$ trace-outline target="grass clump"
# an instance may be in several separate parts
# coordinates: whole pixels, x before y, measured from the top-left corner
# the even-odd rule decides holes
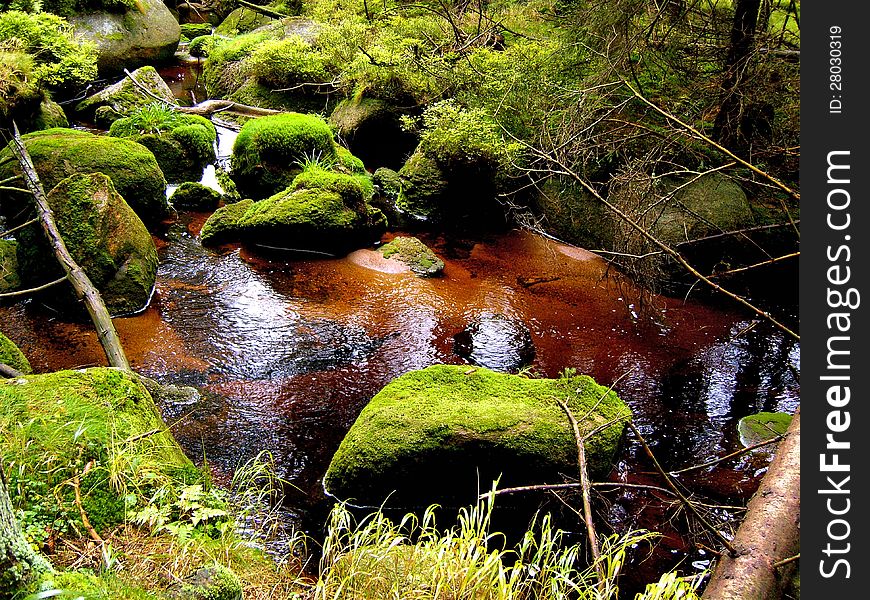
[[[456,526],[446,530],[437,526],[434,515],[436,507],[430,507],[421,518],[408,514],[397,524],[380,512],[373,513],[358,522],[344,505],[336,505],[331,514],[321,562],[321,572],[313,593],[314,600],[332,600],[368,598],[400,598],[404,600],[503,600],[542,600],[572,598],[595,600],[615,600],[618,596],[618,577],[632,548],[650,541],[655,534],[639,531],[603,539],[600,562],[606,577],[599,581],[595,565],[588,566],[582,544],[569,544],[564,532],[554,528],[548,515],[534,522],[516,547],[508,547],[503,536],[490,530],[492,499],[491,495],[488,501],[460,510]],[[684,580],[671,573],[652,586],[636,600],[695,599],[700,578]]]

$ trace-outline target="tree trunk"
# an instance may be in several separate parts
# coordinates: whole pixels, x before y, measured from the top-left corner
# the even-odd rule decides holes
[[[26,540],[16,519],[12,507],[4,474],[0,469],[0,598],[11,598],[13,594],[38,578],[43,574],[49,573],[53,570],[47,560],[35,551]]]
[[[759,15],[761,0],[736,0],[734,7],[735,12],[732,27],[722,86],[722,98],[719,111],[714,124],[714,138],[727,148],[736,151],[746,149],[752,132],[743,131],[743,91],[746,80],[747,67],[753,50]]]
[[[758,490],[749,503],[746,516],[733,541],[738,556],[734,557],[723,554],[702,596],[703,600],[772,600],[781,598],[783,588],[793,573],[796,563],[793,561],[778,567],[777,564],[798,554],[800,547],[800,413],[798,409]]]
[[[12,151],[20,163],[27,188],[33,195],[41,225],[55,254],[74,290],[77,297],[84,303],[97,331],[97,335],[107,357],[109,365],[127,371],[131,370],[110,315],[97,288],[93,285],[87,275],[72,258],[56,226],[52,211],[46,199],[45,194],[33,164],[16,126],[14,132],[12,143]]]

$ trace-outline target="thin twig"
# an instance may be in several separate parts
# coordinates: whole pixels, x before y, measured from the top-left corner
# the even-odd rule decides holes
[[[795,252],[789,254],[780,256],[761,262],[750,265],[721,272],[717,272],[714,276],[719,277],[725,275],[729,275],[746,271],[764,266],[770,265],[785,260],[799,257],[801,252]]]
[[[66,276],[60,278],[37,287],[22,290],[18,290],[11,292],[0,293],[0,298],[7,298],[25,295],[41,291],[67,280]]]
[[[572,428],[577,448],[578,458],[578,468],[581,484],[583,508],[583,513],[592,555],[598,577],[600,587],[605,584],[606,578],[604,567],[600,560],[600,550],[592,516],[590,493],[590,484],[588,474],[584,440],[580,433],[578,423],[568,405],[561,398],[555,398],[556,401],[565,413]]]
[[[726,460],[737,457],[750,452],[761,447],[775,443],[777,443],[783,439],[785,435],[778,435],[773,438],[733,452],[721,457],[700,464],[669,472],[670,476],[715,465]]]
[[[39,218],[33,218],[19,225],[4,231],[0,233],[0,237],[5,237],[15,232],[28,226],[29,225],[34,224],[39,222]]]
[[[774,569],[781,567],[796,561],[800,559],[800,553],[797,554],[782,560],[776,562],[771,565]]]
[[[667,485],[677,496],[685,507],[700,521],[702,525],[720,541],[728,550],[731,556],[736,556],[737,552],[731,542],[697,510],[692,502],[687,498],[673,481],[668,474],[661,466],[643,436],[634,424],[630,422],[628,424],[634,434],[643,447],[647,455],[652,461],[658,472],[664,479]]]

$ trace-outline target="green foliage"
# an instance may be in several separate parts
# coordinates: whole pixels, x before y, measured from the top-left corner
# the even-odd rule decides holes
[[[0,13],[0,49],[5,48],[27,53],[33,57],[32,74],[38,86],[57,87],[87,82],[96,78],[96,46],[91,42],[85,42],[74,39],[72,30],[64,18],[46,13],[29,14],[24,12],[12,10]]]
[[[184,23],[180,25],[182,35],[191,40],[203,36],[210,36],[212,33],[212,25],[209,23]]]
[[[157,134],[170,131],[180,125],[189,123],[187,118],[194,115],[185,115],[174,110],[163,103],[154,102],[139,108],[126,117],[114,121],[110,127],[109,134],[115,137],[128,137],[150,133]]]
[[[477,168],[483,167],[495,170],[507,167],[510,162],[519,152],[519,145],[505,142],[496,124],[483,109],[465,109],[453,101],[443,101],[430,106],[423,115],[423,129],[420,136],[420,148],[424,153],[433,158],[446,169]]]
[[[364,189],[361,181],[362,177],[335,172],[316,163],[310,163],[305,165],[302,172],[293,181],[291,185],[292,189],[320,189],[338,193],[347,206],[356,210],[365,210],[365,202],[370,199],[371,183]]]
[[[104,9],[115,12],[137,8],[136,0],[4,0],[0,0],[0,9],[20,10],[28,12],[37,12],[41,10],[65,17],[69,17],[79,13]]]
[[[245,70],[248,75],[254,77],[262,83],[273,88],[286,88],[305,83],[320,83],[330,80],[324,58],[311,50],[311,46],[297,34],[280,40],[268,40],[259,45],[245,62]]]

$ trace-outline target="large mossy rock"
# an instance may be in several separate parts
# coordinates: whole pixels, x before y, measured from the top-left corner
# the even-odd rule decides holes
[[[272,23],[272,18],[244,7],[240,7],[233,10],[214,30],[215,35],[231,37],[250,32],[258,28]]]
[[[369,164],[383,165],[392,168],[399,168],[405,159],[415,148],[417,141],[416,136],[404,129],[401,124],[401,112],[383,100],[371,98],[347,98],[338,103],[329,118],[330,123],[345,142],[353,153]]]
[[[131,69],[146,64],[158,64],[172,59],[181,37],[181,30],[178,22],[164,3],[160,0],[137,0],[135,7],[122,12],[101,11],[76,15],[68,18],[78,36],[95,42],[99,51],[98,68],[101,72],[110,73],[120,72],[125,68]]]
[[[46,195],[58,229],[71,255],[99,290],[110,314],[124,314],[139,311],[147,306],[153,290],[158,262],[156,247],[145,225],[117,192],[110,179],[102,173],[74,175],[62,181]],[[51,274],[62,275],[56,259],[37,224],[20,231],[19,238],[21,245],[19,257],[26,284],[36,284],[45,280]],[[73,299],[54,290],[46,301],[71,304]]]
[[[155,103],[155,98],[144,92],[127,77],[92,95],[78,103],[74,109],[80,118],[92,121],[102,127],[108,127],[116,120]],[[176,103],[173,93],[166,83],[152,66],[145,66],[138,69],[131,74],[140,84],[155,96],[170,104]]]
[[[230,241],[257,243],[295,250],[312,251],[340,254],[375,241],[382,235],[386,227],[386,220],[381,212],[366,202],[371,195],[371,183],[366,175],[339,173],[315,166],[311,166],[295,177],[290,187],[262,201],[247,200],[221,207],[206,222],[201,231],[201,239],[204,244],[215,244]]]
[[[147,148],[130,140],[97,135],[73,129],[56,128],[27,134],[22,137],[35,165],[44,189],[48,191],[65,178],[78,173],[104,173],[111,179],[117,191],[144,222],[150,225],[168,216],[168,204],[165,193],[166,181],[153,155]],[[8,161],[0,166],[0,179],[19,173],[16,161]],[[10,149],[4,149],[0,154],[0,161],[11,154]],[[9,217],[11,207],[3,207]]]
[[[81,505],[93,526],[101,534],[120,524],[135,511],[143,508],[159,488],[176,486],[184,480],[192,481],[201,476],[183,452],[163,421],[150,395],[134,374],[110,368],[92,368],[87,370],[64,371],[0,381],[0,437],[6,441],[0,448],[0,453],[10,488],[21,491],[14,498],[15,508],[29,513],[28,519],[34,531],[40,524],[46,528],[42,535],[49,535],[52,528],[74,526],[84,532],[70,482],[78,476],[80,483]]]
[[[17,249],[19,245],[14,241],[0,239],[0,293],[11,291],[20,287],[20,277],[18,271]]]
[[[392,506],[462,505],[475,502],[480,488],[487,489],[492,481],[500,477],[500,487],[562,482],[562,475],[577,476],[577,450],[572,428],[557,399],[565,401],[579,421],[581,435],[613,421],[585,442],[591,477],[602,478],[611,469],[626,423],[632,412],[616,395],[585,375],[555,380],[531,379],[468,366],[436,365],[400,376],[378,393],[362,411],[335,454],[324,479],[325,490],[339,498],[377,506],[395,490],[389,501]]]
[[[113,122],[110,129],[110,136],[130,139],[146,147],[152,152],[166,179],[171,182],[200,181],[206,165],[214,161],[216,157],[215,146],[217,134],[214,125],[207,119],[202,116],[168,112],[169,120],[147,133],[141,133],[136,117],[124,117]],[[142,112],[148,112],[147,108]]]
[[[240,131],[234,143],[231,163],[232,175],[242,196],[258,199],[270,196],[287,187],[302,170],[303,163],[307,160],[318,160],[327,163],[337,161],[338,153],[331,129],[323,119],[316,115],[296,113],[288,113],[254,119],[245,124]]]
[[[32,373],[31,365],[25,356],[17,346],[0,331],[0,363],[4,364],[22,373],[27,374]]]
[[[185,182],[177,188],[170,198],[170,201],[174,208],[178,209],[202,211],[213,211],[218,208],[221,200],[221,194],[216,190],[195,182]]]

